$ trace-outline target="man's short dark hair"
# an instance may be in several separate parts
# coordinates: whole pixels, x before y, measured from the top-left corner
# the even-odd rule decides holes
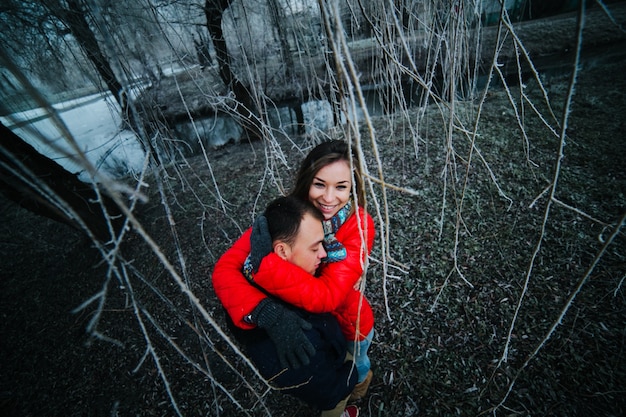
[[[267,207],[264,213],[267,221],[269,232],[273,242],[279,240],[291,245],[295,242],[299,230],[300,224],[306,213],[310,214],[321,222],[325,219],[320,211],[309,201],[305,201],[293,196],[284,196],[273,200]]]

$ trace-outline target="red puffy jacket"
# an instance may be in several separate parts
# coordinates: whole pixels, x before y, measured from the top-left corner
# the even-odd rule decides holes
[[[345,336],[350,340],[361,340],[367,336],[373,327],[373,312],[367,300],[354,286],[362,276],[364,262],[373,245],[375,230],[372,218],[359,207],[359,216],[353,215],[340,227],[335,236],[346,248],[347,256],[344,260],[323,265],[317,278],[312,276],[305,271],[272,253],[264,258],[257,273],[254,278],[256,283],[267,291],[288,303],[315,313],[330,312],[336,317]],[[220,258],[215,266],[213,274],[213,286],[218,297],[237,326],[247,330],[255,326],[244,321],[244,317],[250,313],[266,295],[248,282],[242,273],[243,264],[250,250],[250,229]],[[363,247],[362,242],[367,242],[367,248]]]

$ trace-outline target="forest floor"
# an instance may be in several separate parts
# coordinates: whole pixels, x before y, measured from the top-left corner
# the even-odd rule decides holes
[[[543,225],[546,197],[542,195],[553,175],[559,141],[535,116],[524,119],[528,142],[521,136],[505,91],[492,91],[484,104],[481,129],[466,195],[458,248],[455,253],[455,201],[464,179],[468,150],[462,136],[456,139],[453,165],[459,170],[442,177],[446,163],[444,126],[435,117],[414,146],[409,129],[398,119],[374,119],[381,162],[388,182],[417,191],[414,195],[387,190],[390,218],[389,251],[395,261],[385,265],[379,248],[373,252],[366,293],[375,311],[377,332],[371,354],[375,376],[368,396],[361,404],[363,416],[415,416],[480,415],[503,400],[512,381],[516,382],[497,415],[616,416],[626,415],[626,237],[623,229],[601,259],[562,320],[559,314],[626,209],[626,59],[586,65],[578,78],[556,198],[545,228],[543,243],[528,283],[525,276]],[[117,342],[98,340],[85,332],[96,306],[71,312],[102,289],[106,268],[91,242],[77,231],[24,211],[0,199],[0,416],[175,416],[153,358],[144,358],[146,343],[130,305],[129,288],[111,283],[97,330]],[[164,191],[173,213],[165,214],[155,182],[149,178],[151,199],[137,212],[140,220],[175,265],[185,259],[185,279],[210,314],[221,324],[221,310],[211,290],[210,273],[216,260],[251,221],[251,214],[278,193],[269,183],[257,196],[265,166],[263,142],[232,144],[210,152],[209,161],[227,208],[222,210],[202,157],[173,167]],[[131,233],[121,252],[140,273],[132,294],[140,302],[141,318],[160,323],[194,361],[211,364],[209,376],[191,367],[151,329],[149,333],[182,415],[243,415],[210,381],[212,377],[233,393],[250,415],[267,415],[232,370],[226,367],[215,352],[232,357],[225,342],[197,314],[138,236]],[[274,416],[315,416],[314,411],[274,390],[263,397]],[[568,78],[556,76],[543,80],[553,103],[564,102]],[[287,160],[294,169],[303,154],[284,142]],[[554,323],[561,323],[536,356],[532,354]],[[476,112],[476,102],[458,103],[457,111]],[[513,331],[508,334],[520,295],[524,294]],[[499,183],[499,191],[479,157],[484,157]],[[538,94],[536,82],[527,81],[526,93]],[[176,237],[172,238],[168,219],[175,219]],[[506,362],[500,362],[508,339],[510,343]],[[371,150],[366,150],[369,166],[375,167]],[[160,289],[156,298],[145,282]],[[284,182],[294,173],[285,169]],[[244,365],[234,362],[246,376]],[[553,108],[558,118],[563,109]]]

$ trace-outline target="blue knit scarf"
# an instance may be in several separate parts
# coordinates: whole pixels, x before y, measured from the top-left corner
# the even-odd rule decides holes
[[[248,281],[253,282],[254,280],[254,271],[250,256],[251,255],[248,255],[244,262],[243,266],[242,271],[244,275],[248,280]]]
[[[324,243],[323,241],[324,248],[327,253],[327,257],[321,260],[326,263],[338,262],[346,258],[347,254],[346,250],[343,244],[336,239],[335,235],[338,230],[345,222],[350,215],[352,206],[350,200],[346,205],[337,212],[331,219],[323,221],[324,237]]]

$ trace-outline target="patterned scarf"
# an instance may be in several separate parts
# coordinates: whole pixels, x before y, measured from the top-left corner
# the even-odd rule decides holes
[[[350,200],[346,205],[337,212],[331,219],[323,221],[324,237],[324,243],[323,241],[324,248],[327,253],[327,257],[321,260],[326,263],[337,262],[346,258],[347,254],[346,250],[343,244],[336,240],[335,234],[338,230],[345,222],[350,215],[352,206]]]
[[[242,271],[244,275],[248,280],[250,282],[254,282],[254,271],[250,256],[251,255],[248,255],[245,261],[243,266]]]

